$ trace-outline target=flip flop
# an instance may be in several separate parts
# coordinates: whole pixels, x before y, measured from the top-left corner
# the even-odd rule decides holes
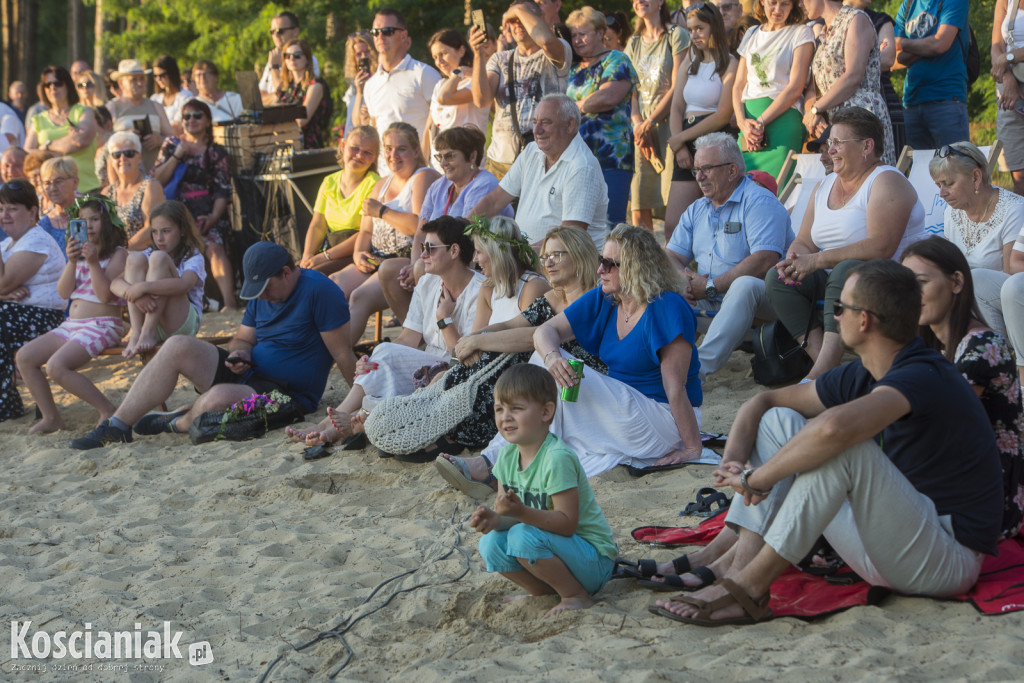
[[[697,496],[697,500],[688,504],[679,514],[679,516],[689,516],[712,517],[725,511],[730,507],[731,500],[722,492],[710,487],[704,487],[699,490]]]
[[[338,447],[341,450],[347,451],[354,450],[362,450],[366,448],[367,444],[366,432],[357,432],[342,440]]]
[[[714,433],[700,432],[703,445],[724,445],[727,439],[727,434],[719,433]]]
[[[717,578],[709,567],[701,566],[679,574],[660,575],[656,574],[649,580],[638,581],[638,585],[657,591],[677,591],[692,592],[713,584]],[[680,574],[684,573],[689,573],[698,577],[701,581],[699,585],[691,586],[684,583]],[[659,576],[662,580],[652,580]]]
[[[656,605],[649,606],[649,612],[683,623],[708,627],[716,627],[730,625],[749,625],[773,618],[773,614],[768,605],[771,596],[769,592],[756,601],[730,579],[723,578],[713,584],[722,586],[729,593],[710,602],[685,595],[674,596],[670,600],[674,602],[682,602],[697,607],[698,617],[682,617]],[[725,619],[711,619],[711,613],[738,603],[744,612],[744,616]]]
[[[497,492],[486,483],[492,481],[496,481],[493,475],[489,475],[487,482],[479,482],[472,479],[469,469],[463,458],[451,456],[455,462],[451,462],[447,458],[439,457],[434,461],[435,466],[439,473],[450,485],[474,499],[480,500],[487,499]]]
[[[309,461],[321,459],[329,456],[333,454],[332,450],[329,446],[322,444],[306,448],[303,455],[304,460]]]

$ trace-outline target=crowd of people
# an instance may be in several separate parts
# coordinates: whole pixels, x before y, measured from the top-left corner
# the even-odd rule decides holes
[[[559,0],[512,0],[496,31],[487,24],[437,31],[427,43],[437,69],[411,57],[409,28],[401,12],[385,8],[346,41],[346,124],[337,151],[342,170],[323,179],[300,255],[266,241],[248,248],[241,265],[242,323],[226,349],[197,340],[208,270],[227,309],[235,308],[235,274],[225,248],[231,182],[226,150],[213,141],[212,126],[239,118],[239,96],[219,89],[217,65],[201,59],[184,75],[173,58],[122,60],[109,82],[118,95],[103,104],[103,79],[83,68],[46,67],[40,83],[41,107],[26,117],[23,152],[10,137],[1,163],[0,420],[23,415],[14,366],[40,408],[34,433],[64,428],[46,377],[96,408],[99,426],[70,444],[80,450],[133,441],[133,434],[179,433],[253,395],[275,392],[307,414],[316,410],[334,364],[351,390],[316,426],[286,429],[290,439],[314,447],[362,448],[368,441],[402,462],[430,462],[462,492],[497,499],[472,515],[488,570],[501,573],[533,595],[557,593],[563,600],[551,613],[586,607],[616,567],[616,545],[586,479],[619,465],[650,471],[719,459],[704,447],[701,424],[703,389],[757,323],[778,320],[812,362],[799,384],[760,393],[741,407],[714,477],[737,492],[724,534],[707,551],[669,563],[636,565],[694,594],[657,603],[657,613],[694,624],[747,623],[765,618],[768,585],[822,536],[861,577],[897,590],[947,596],[969,588],[998,539],[1018,534],[1024,513],[1021,393],[1024,359],[1024,198],[992,185],[987,157],[968,138],[967,0],[905,0],[896,18],[870,11],[864,0],[755,0],[749,15],[735,2],[685,2],[673,13],[663,0],[633,0],[634,19],[584,6],[561,20]],[[324,147],[333,109],[330,89],[293,13],[281,12],[270,21],[273,43],[260,82],[265,103],[303,104],[306,116],[298,120],[304,147]],[[1024,140],[1014,140],[1024,107],[1015,67],[1017,22],[999,0],[992,70],[1001,88],[1000,130],[1015,185],[1024,181]],[[124,309],[131,328],[124,355],[158,351],[117,407],[77,370],[125,335]],[[826,172],[798,226],[777,197],[784,160],[809,140],[821,149]],[[917,191],[893,164],[903,143],[936,152],[929,169],[947,206],[943,237],[927,235]],[[357,360],[354,350],[372,313],[393,311],[401,332]],[[193,404],[158,413],[182,376],[202,392]],[[888,81],[892,69],[907,69],[902,105]],[[423,437],[391,454],[394,433]],[[712,319],[699,344],[698,314]],[[880,513],[878,497],[900,507]],[[653,230],[664,219],[664,243]]]

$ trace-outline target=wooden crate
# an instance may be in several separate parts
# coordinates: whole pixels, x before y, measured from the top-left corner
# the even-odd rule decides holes
[[[301,130],[295,120],[272,124],[245,124],[225,126],[215,126],[213,130],[215,142],[225,146],[230,153],[232,174],[254,169],[257,153],[272,154],[277,150],[286,148],[296,151],[302,150]]]

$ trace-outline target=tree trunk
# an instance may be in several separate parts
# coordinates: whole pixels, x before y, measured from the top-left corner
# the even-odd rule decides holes
[[[35,0],[15,0],[18,6],[16,19],[17,35],[17,47],[20,57],[18,61],[17,78],[28,85],[37,82],[40,69],[37,66],[36,50],[31,48],[37,44],[36,40],[38,21],[38,6]]]
[[[15,0],[0,0],[0,42],[2,42],[3,62],[0,72],[0,86],[4,95],[6,95],[11,82],[18,80],[18,72],[19,56],[17,26],[17,6]]]
[[[107,73],[107,64],[104,46],[106,31],[104,4],[104,0],[96,0],[95,5],[95,20],[94,29],[95,35],[93,49],[93,71],[102,78],[105,78]]]
[[[68,8],[68,53],[67,61],[69,65],[75,61],[85,59],[86,55],[85,44],[85,12],[82,0],[67,0]]]

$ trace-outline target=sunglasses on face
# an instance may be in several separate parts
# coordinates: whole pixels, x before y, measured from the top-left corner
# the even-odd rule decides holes
[[[45,83],[44,88],[55,88],[59,87],[63,85],[64,84],[59,81],[51,81]]]
[[[385,27],[381,28],[374,28],[369,31],[374,37],[381,36],[389,37],[393,35],[398,31],[402,31],[406,29],[398,27]]]
[[[434,249],[442,248],[446,249],[450,246],[442,243],[438,244],[433,244],[425,241],[422,245],[422,249],[425,254],[430,255]]]
[[[153,76],[155,79],[159,79],[163,78],[167,76],[167,72],[155,72],[154,71]]]
[[[605,272],[610,272],[612,269],[621,267],[621,262],[617,262],[607,258],[603,256],[598,256],[598,262],[599,268],[603,268]]]
[[[111,152],[110,156],[116,160],[120,159],[123,157],[127,159],[131,159],[135,157],[138,153],[135,149],[129,149],[127,150],[123,150]]]
[[[837,318],[842,316],[844,310],[847,310],[867,313],[876,317],[880,320],[885,320],[882,316],[872,311],[865,308],[849,304],[846,304],[837,299],[837,300],[833,302],[833,315]]]
[[[182,112],[182,121],[196,120],[201,120],[205,115],[201,112]]]
[[[457,152],[453,151],[445,151],[447,152],[433,154],[433,158],[439,163],[448,162],[455,160],[457,156]]]
[[[304,57],[305,55],[301,52],[294,52],[290,53],[284,53],[284,58],[289,59],[296,60]]]
[[[269,32],[271,36],[279,36],[287,32],[295,29],[297,27],[285,27],[287,28],[271,29],[270,28]]]

